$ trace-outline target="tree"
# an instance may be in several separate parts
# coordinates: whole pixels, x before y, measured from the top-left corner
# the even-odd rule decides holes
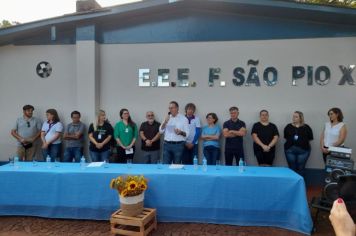
[[[347,7],[356,8],[356,0],[295,0],[298,2],[309,3],[313,4],[330,5],[334,6]]]
[[[2,20],[2,22],[0,22],[0,28],[5,28],[16,25],[20,24],[19,22],[13,21],[11,22],[7,20]]]

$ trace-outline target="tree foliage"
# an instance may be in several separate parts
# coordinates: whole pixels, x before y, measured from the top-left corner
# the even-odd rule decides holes
[[[9,27],[11,26],[20,24],[19,22],[13,21],[11,22],[7,20],[2,20],[0,23],[0,28],[4,28]]]
[[[296,0],[297,2],[310,3],[314,4],[329,5],[335,6],[346,7],[356,8],[356,0]]]

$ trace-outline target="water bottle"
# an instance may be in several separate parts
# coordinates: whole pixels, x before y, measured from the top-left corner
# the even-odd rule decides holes
[[[103,163],[103,167],[106,168],[110,167],[108,165],[108,160],[105,159]]]
[[[35,156],[34,155],[33,160],[32,162],[34,167],[37,166],[37,161]]]
[[[207,172],[207,167],[208,169],[207,162],[207,158],[206,160],[205,156],[203,156],[202,165],[203,172]]]
[[[197,170],[198,168],[198,159],[196,155],[194,155],[193,162],[194,169]]]
[[[46,158],[47,168],[51,168],[51,158],[48,154]]]
[[[80,165],[81,169],[84,169],[86,166],[86,161],[84,155],[83,155],[80,160]]]
[[[239,166],[239,171],[241,174],[244,170],[244,162],[242,158],[241,157],[238,164]]]
[[[14,158],[14,166],[15,168],[19,168],[19,158],[20,157],[16,156]]]

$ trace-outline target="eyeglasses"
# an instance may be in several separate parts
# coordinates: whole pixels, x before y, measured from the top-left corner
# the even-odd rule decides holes
[[[28,128],[31,127],[30,124],[29,120],[28,122],[27,120],[27,126]]]
[[[147,117],[154,117],[154,115],[152,114],[148,114]]]

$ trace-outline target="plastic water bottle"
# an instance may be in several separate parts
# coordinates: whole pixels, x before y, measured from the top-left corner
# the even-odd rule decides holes
[[[84,169],[86,166],[86,161],[84,155],[83,155],[80,160],[80,165],[81,169]]]
[[[14,166],[16,169],[19,168],[19,158],[20,157],[16,156],[14,158]]]
[[[242,158],[241,157],[238,164],[239,166],[239,171],[240,173],[244,172],[244,162]]]
[[[206,160],[205,156],[203,156],[202,164],[202,168],[203,172],[207,172],[208,167],[207,164],[207,158]]]
[[[109,167],[108,162],[109,161],[105,159],[103,163],[103,167],[106,168],[108,168]]]
[[[46,158],[47,168],[51,168],[51,158],[48,154]]]
[[[194,169],[197,170],[198,168],[198,159],[196,155],[194,155],[193,162]]]
[[[37,161],[35,156],[34,155],[33,160],[32,162],[34,167],[37,166]]]

